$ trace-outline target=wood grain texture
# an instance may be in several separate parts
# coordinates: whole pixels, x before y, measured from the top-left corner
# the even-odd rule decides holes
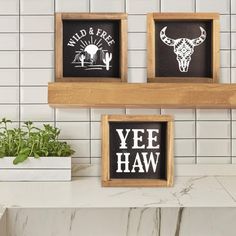
[[[188,83],[216,83],[219,81],[220,61],[220,36],[219,32],[220,30],[219,17],[219,13],[149,13],[147,16],[147,81],[150,82],[173,83],[181,82]],[[190,20],[199,21],[206,20],[212,21],[212,63],[211,67],[212,75],[210,78],[206,77],[202,78],[194,77],[183,77],[185,78],[177,77],[156,77],[155,72],[155,21],[161,21],[166,20],[174,21],[172,20],[184,21]]]
[[[102,128],[102,186],[105,187],[170,187],[173,185],[174,173],[173,147],[173,117],[169,115],[103,115],[102,118],[102,124],[101,122]],[[128,122],[132,123],[137,122],[167,122],[166,149],[166,180],[160,179],[111,179],[110,176],[110,149],[109,139],[110,141],[109,132],[109,122]]]
[[[55,81],[60,82],[89,82],[87,81],[96,82],[127,82],[127,39],[127,13],[56,13],[55,16]],[[99,20],[120,21],[120,78],[110,77],[67,77],[63,77],[63,20]]]
[[[59,82],[55,83],[49,83],[48,90],[48,102],[51,106],[56,107],[118,107],[163,108],[217,108],[221,109],[226,108],[236,108],[236,84],[212,84],[200,83],[196,84],[188,83],[152,83],[144,84],[112,83],[106,83],[102,82],[98,83],[89,83],[85,82],[81,83],[77,83],[73,82],[69,83],[63,82]]]

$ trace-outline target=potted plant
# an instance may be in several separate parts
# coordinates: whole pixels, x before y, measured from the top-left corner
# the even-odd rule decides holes
[[[3,118],[0,123],[0,181],[66,181],[71,180],[71,156],[74,152],[66,142],[59,141],[60,130],[45,123],[41,129],[34,126],[33,122],[29,121],[24,123],[23,127],[10,129],[8,125],[12,121]]]

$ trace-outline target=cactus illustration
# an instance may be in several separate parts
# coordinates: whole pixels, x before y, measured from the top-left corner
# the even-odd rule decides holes
[[[106,66],[106,70],[109,70],[109,64],[112,58],[112,53],[108,54],[110,53],[106,52],[105,57],[103,60],[103,61]]]
[[[81,66],[84,67],[84,61],[85,57],[82,53],[82,55],[80,55],[79,59],[81,62]]]

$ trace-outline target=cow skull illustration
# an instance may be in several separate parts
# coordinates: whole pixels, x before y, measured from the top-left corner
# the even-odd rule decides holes
[[[201,34],[198,38],[193,39],[183,38],[173,39],[166,36],[166,31],[167,27],[164,27],[160,32],[160,37],[161,39],[166,45],[175,47],[174,48],[174,53],[176,54],[176,58],[178,62],[180,72],[188,72],[189,66],[191,59],[191,57],[194,52],[194,47],[197,46],[198,46],[204,42],[206,38],[206,30],[201,27],[200,26]]]

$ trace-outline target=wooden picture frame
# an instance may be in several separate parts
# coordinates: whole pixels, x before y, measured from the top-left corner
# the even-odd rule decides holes
[[[147,16],[147,72],[148,82],[173,82],[196,83],[194,82],[203,83],[217,83],[219,79],[219,43],[220,39],[219,32],[219,13],[149,13]],[[194,53],[191,54],[189,66],[182,71],[183,69],[181,65],[182,61],[179,56],[180,63],[179,61],[178,63],[176,51],[177,47],[174,47],[176,40],[186,36],[171,37],[168,34],[168,30],[176,31],[177,33],[181,23],[182,24],[186,22],[190,22],[192,24],[205,24],[210,26],[210,34],[208,38],[206,35],[207,30],[205,30],[205,38],[202,42],[198,44],[197,50],[195,45]],[[203,44],[204,40],[206,45],[207,41],[210,46],[204,46],[210,50],[211,61],[208,67],[206,63],[202,64],[206,71],[206,76],[195,76],[198,72],[200,67],[201,60],[197,60],[196,51],[201,49],[203,51]],[[165,57],[165,53],[159,51],[162,56],[158,66],[158,62],[156,54],[158,55],[157,49],[166,46],[170,52],[171,49],[173,58],[168,62],[168,55],[163,61],[163,56]],[[172,76],[176,73],[168,70],[175,62],[177,69],[179,63],[179,71],[178,68],[176,74],[180,75],[180,72],[188,72],[186,73],[182,73],[183,76]],[[163,21],[170,25],[173,24],[172,27],[163,27],[161,31],[156,31],[159,25],[163,24]],[[191,69],[194,73],[190,71],[191,57],[193,62],[193,57],[194,57],[196,68]],[[197,28],[201,36],[204,35],[202,29]],[[183,24],[182,30],[185,35],[187,31]],[[208,61],[206,54],[208,53],[204,51],[204,60]],[[166,42],[167,39],[174,40],[172,45],[172,41]],[[188,27],[189,31],[193,31],[192,27]],[[160,42],[162,42],[164,46],[160,46]],[[164,37],[160,37],[161,33]],[[211,44],[209,44],[209,40],[211,40]],[[182,56],[187,54],[181,54]]]
[[[101,82],[99,81],[108,82],[127,82],[127,14],[123,13],[56,13],[55,16],[55,78],[56,82]],[[118,40],[119,42],[119,49],[115,49],[117,50],[118,57],[113,55],[112,59],[119,58],[117,65],[116,71],[117,76],[101,76],[97,77],[97,74],[101,72],[95,73],[99,70],[93,72],[93,76],[81,76],[77,77],[73,75],[74,76],[65,76],[64,70],[63,43],[63,22],[76,22],[78,21],[84,22],[93,22],[90,24],[96,24],[96,22],[108,22],[111,24],[117,24],[119,28]],[[83,60],[79,57],[78,62]],[[82,62],[80,66],[76,67],[83,67]],[[101,46],[95,45],[100,49]],[[103,41],[105,40],[105,36],[103,36]],[[109,61],[107,70],[109,70]],[[105,68],[100,69],[105,71]],[[100,58],[102,57],[100,53]],[[78,38],[80,42],[80,38]]]
[[[174,170],[173,153],[173,120],[172,116],[166,115],[103,115],[102,118],[102,186],[107,187],[113,186],[116,187],[169,187],[173,185],[173,174]],[[161,145],[159,146],[161,155],[162,155],[161,160],[158,159],[160,166],[158,167],[158,171],[161,172],[160,170],[164,171],[164,178],[143,178],[143,175],[136,178],[112,178],[112,170],[113,166],[110,153],[113,149],[113,143],[117,144],[116,139],[114,135],[110,135],[110,133],[114,134],[111,124],[116,126],[121,124],[130,125],[136,126],[134,125],[160,125],[160,132],[158,132],[160,136],[156,136],[156,142],[160,137],[160,143],[164,146],[163,150]],[[154,175],[149,176],[156,176],[160,174],[154,173]],[[128,138],[127,140],[127,147],[128,149]],[[160,168],[164,166],[165,170]],[[161,139],[161,135],[163,135],[163,139]],[[114,142],[110,139],[114,138]],[[122,154],[123,156],[124,151],[123,149]],[[147,173],[145,177],[150,174]]]

